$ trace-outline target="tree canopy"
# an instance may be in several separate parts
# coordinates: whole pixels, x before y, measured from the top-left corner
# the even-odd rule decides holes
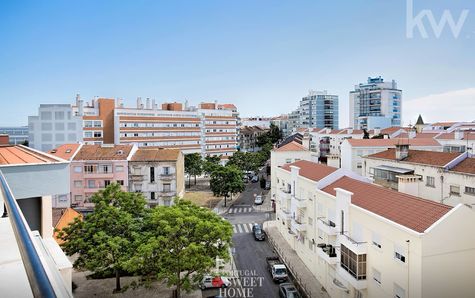
[[[243,174],[241,170],[233,165],[228,165],[224,167],[221,166],[214,171],[211,176],[210,184],[212,192],[216,196],[223,196],[225,200],[225,207],[226,205],[226,199],[232,195],[243,191],[245,187],[243,181]]]
[[[207,175],[211,175],[212,172],[219,167],[221,160],[222,159],[218,156],[207,156],[203,162],[203,170]]]
[[[145,207],[146,202],[141,194],[124,192],[120,190],[120,185],[113,183],[105,189],[98,192],[92,196],[92,201],[95,205],[94,212],[84,217],[82,221],[78,219],[58,233],[58,238],[64,241],[61,245],[66,254],[70,256],[77,254],[77,258],[74,262],[74,267],[78,269],[85,269],[94,272],[104,272],[111,270],[116,274],[116,291],[121,291],[120,276],[126,269],[128,260],[134,255],[136,240],[142,227],[142,221],[146,211]]]
[[[136,270],[140,270],[145,274],[150,274],[157,276],[159,280],[165,280],[169,286],[175,286],[179,298],[182,289],[188,291],[195,287],[201,280],[204,274],[212,268],[217,257],[227,260],[229,256],[228,252],[232,237],[232,227],[230,223],[208,209],[199,207],[188,201],[179,200],[175,205],[169,207],[161,206],[152,209],[150,214],[145,221],[143,234],[135,255],[130,261],[131,266]]]
[[[203,171],[203,161],[201,155],[198,153],[193,153],[189,154],[185,154],[185,171],[189,176],[189,186],[190,184],[190,180],[191,176],[194,176],[195,184],[196,186],[196,176],[201,175]]]

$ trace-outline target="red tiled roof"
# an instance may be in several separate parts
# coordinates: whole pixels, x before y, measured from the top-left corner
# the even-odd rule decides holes
[[[389,127],[381,130],[381,134],[392,134],[402,129],[402,130],[407,131],[408,129],[404,127]]]
[[[236,108],[237,107],[233,104],[220,104],[217,106],[223,109],[231,109],[235,110]]]
[[[80,146],[82,144],[64,144],[55,149],[49,151],[48,153],[50,154],[69,161],[76,152]]]
[[[20,145],[8,145],[4,146],[0,146],[0,165],[7,165],[30,164],[36,164],[47,163],[60,162],[60,160],[47,155],[47,154],[36,151],[24,146]]]
[[[408,157],[404,158],[401,162],[415,163],[427,165],[438,166],[443,166],[463,153],[438,152],[432,151],[412,150],[408,150]],[[391,149],[370,155],[367,157],[372,158],[391,160],[396,160],[395,148],[391,148]]]
[[[408,144],[411,146],[441,146],[435,139],[424,138],[418,139],[405,139],[395,138],[393,139],[348,139],[347,141],[354,147],[391,147],[397,144]]]
[[[445,127],[454,125],[455,124],[459,122],[437,122],[430,125],[433,126],[441,126]]]
[[[140,162],[149,161],[174,161],[178,160],[180,153],[180,149],[166,149],[154,147],[142,147],[137,150],[132,157],[130,161],[136,161]]]
[[[305,147],[298,143],[294,141],[291,142],[279,148],[274,149],[274,151],[278,152],[291,151],[308,151]]]
[[[436,137],[439,133],[428,133],[424,132],[422,133],[417,133],[415,138],[432,138]]]
[[[344,130],[337,129],[333,129],[335,130],[331,130],[330,133],[331,134],[338,134],[342,132]]]
[[[443,133],[436,137],[436,139],[450,140],[454,140],[455,136],[455,133],[453,132],[449,133]],[[463,140],[475,140],[475,131],[467,131],[465,132],[464,133]]]
[[[475,157],[471,157],[473,158],[467,158],[458,164],[453,168],[450,170],[453,171],[462,173],[475,174]]]
[[[313,162],[304,160],[300,160],[293,163],[282,165],[282,169],[289,171],[291,171],[290,166],[295,166],[300,168],[299,175],[307,178],[314,181],[318,181],[332,173],[338,169],[336,168]]]
[[[345,176],[324,188],[323,191],[335,196],[336,192],[333,188],[341,188],[353,193],[351,201],[353,204],[415,231],[422,233],[443,216],[450,211],[452,207],[450,206],[402,193],[372,184],[359,181]]]
[[[129,154],[133,147],[132,145],[116,145],[112,146],[92,145],[83,145],[79,151],[76,155],[73,160],[77,161],[84,160],[126,160]]]

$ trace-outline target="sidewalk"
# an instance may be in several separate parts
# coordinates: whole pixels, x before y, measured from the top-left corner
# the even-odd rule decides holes
[[[278,230],[276,221],[269,221],[264,223],[263,227],[268,237],[269,242],[274,248],[301,287],[306,292],[307,296],[312,298],[317,297],[326,298],[330,297],[326,291],[322,291],[322,286],[320,283],[303,262],[297,254],[286,241],[282,236]]]

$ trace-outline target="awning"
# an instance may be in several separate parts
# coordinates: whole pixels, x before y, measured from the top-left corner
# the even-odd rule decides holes
[[[398,167],[394,167],[385,165],[381,165],[373,168],[376,169],[383,170],[393,172],[400,174],[405,174],[412,173],[415,171],[411,169],[400,168]]]

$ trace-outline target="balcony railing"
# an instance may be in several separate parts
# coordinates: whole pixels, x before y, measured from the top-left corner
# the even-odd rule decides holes
[[[38,251],[35,245],[35,239],[30,231],[25,219],[10,189],[2,172],[0,170],[0,191],[2,191],[5,204],[20,253],[22,260],[28,279],[31,290],[34,297],[72,297],[70,293],[65,286],[59,271],[55,268],[48,267],[48,257]]]
[[[329,220],[328,220],[324,217],[318,217],[317,220],[317,224],[319,229],[326,233],[327,235],[331,236],[335,236],[337,233],[336,227],[335,223]]]
[[[366,254],[367,252],[367,242],[363,241],[358,241],[354,239],[348,235],[348,232],[343,232],[338,234],[339,243],[344,245],[357,254]]]
[[[321,244],[317,244],[318,254],[320,258],[324,259],[327,263],[332,264],[336,264],[338,260],[335,246],[334,246],[330,244],[320,243]]]

